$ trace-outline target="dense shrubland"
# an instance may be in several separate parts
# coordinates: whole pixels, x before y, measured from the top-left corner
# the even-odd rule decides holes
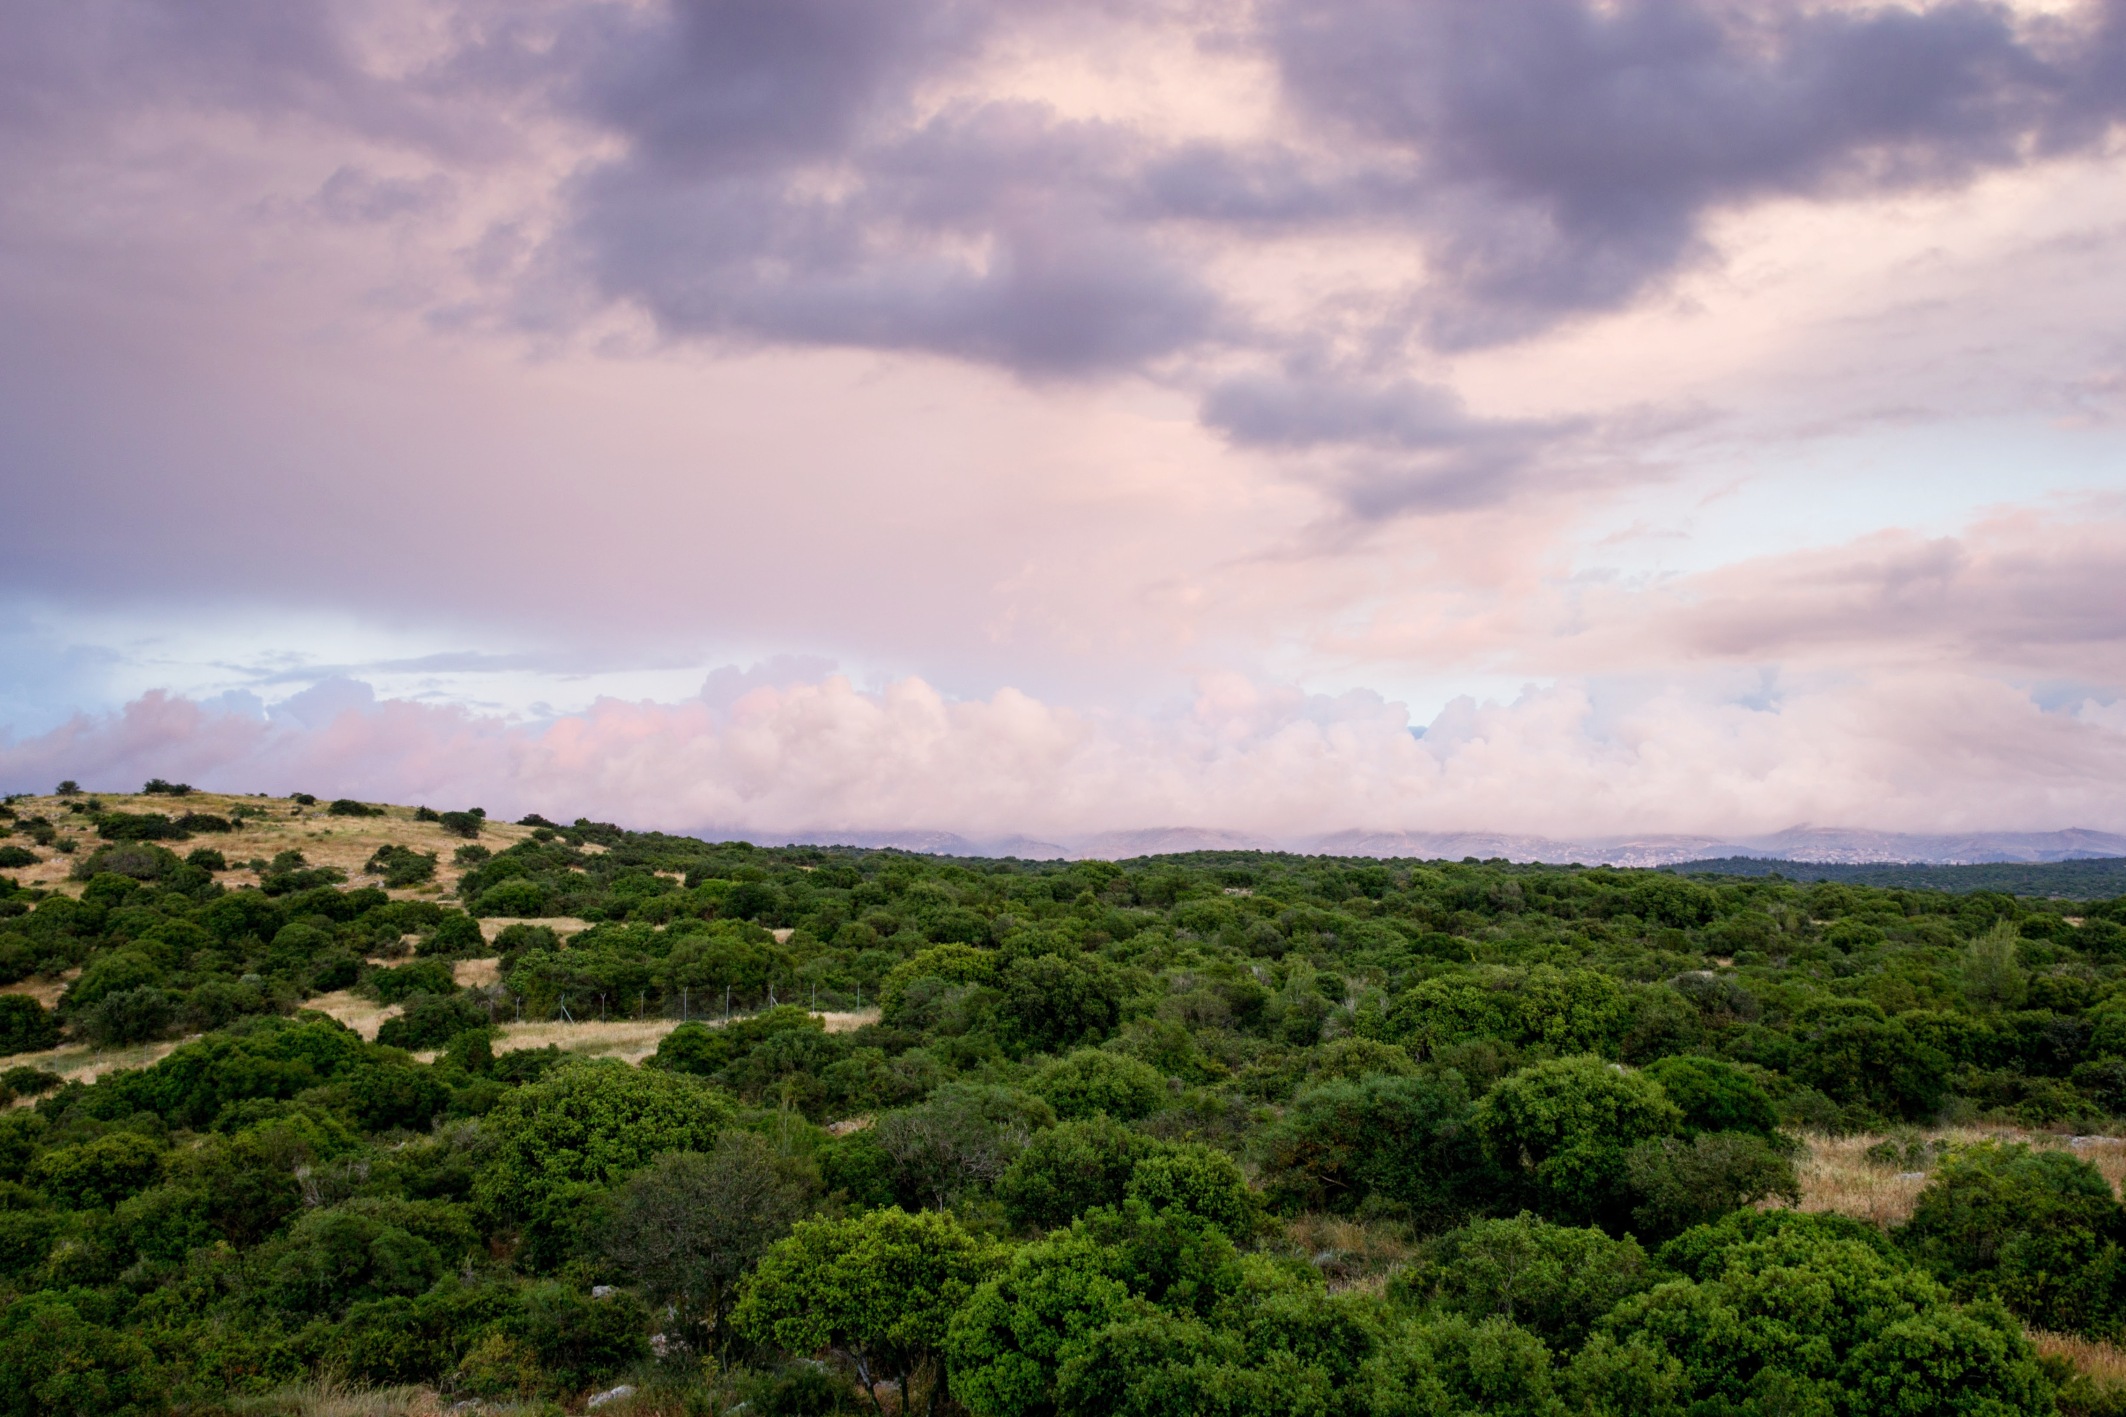
[[[222,852],[99,809],[74,894],[7,887],[0,901],[0,982],[64,987],[51,1010],[24,993],[0,995],[0,1051],[25,1055],[69,1041],[175,1050],[86,1086],[19,1064],[0,1077],[0,1334],[0,1414],[212,1409],[307,1379],[434,1386],[456,1401],[569,1401],[624,1381],[670,1411],[966,1410],[977,1414],[1218,1413],[2047,1413],[2069,1372],[2035,1357],[2024,1326],[2103,1339],[2126,1327],[2126,1217],[2105,1180],[2064,1146],[1928,1147],[1913,1128],[1946,1121],[2096,1131],[2126,1107],[2126,906],[1617,871],[1213,854],[1111,864],[941,860],[888,852],[712,844],[580,821],[502,847],[481,813],[427,813],[454,836],[455,902],[436,896],[437,855],[383,847],[356,882],[285,851],[232,890]],[[1892,1231],[1791,1209],[1798,1132],[1905,1129],[1880,1164],[1931,1173],[1911,1221]],[[598,1016],[675,1022],[643,1065],[507,1047],[502,1024]],[[397,1009],[371,1042],[305,1004],[346,989]],[[497,955],[496,985],[460,989],[453,964]],[[2075,1379],[2064,1400],[2083,1411],[2109,1400]]]

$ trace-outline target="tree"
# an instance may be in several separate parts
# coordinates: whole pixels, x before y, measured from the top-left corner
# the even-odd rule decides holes
[[[1674,1134],[1683,1116],[1654,1080],[1587,1055],[1541,1062],[1501,1080],[1476,1106],[1472,1121],[1489,1157],[1508,1172],[1523,1177],[1538,1212],[1561,1221],[1621,1230],[1629,1212],[1628,1153],[1640,1142]]]
[[[58,1037],[57,1020],[37,1000],[23,995],[0,994],[0,1056],[45,1050],[55,1045]]]
[[[1396,1293],[1418,1303],[1475,1320],[1498,1317],[1528,1329],[1562,1351],[1579,1347],[1598,1320],[1625,1298],[1649,1288],[1653,1282],[1643,1251],[1633,1238],[1612,1239],[1598,1229],[1558,1226],[1525,1213],[1516,1218],[1480,1220],[1429,1241],[1418,1262],[1395,1280]]]
[[[1093,1206],[1117,1204],[1123,1199],[1138,1161],[1158,1149],[1158,1143],[1100,1112],[1088,1120],[1067,1121],[1037,1134],[996,1182],[996,1195],[1015,1228],[1044,1231],[1064,1225]]]
[[[953,1395],[977,1417],[1045,1417],[1054,1410],[1058,1367],[1089,1335],[1132,1311],[1128,1288],[1112,1274],[1116,1254],[1080,1230],[1066,1230],[1018,1251],[1005,1271],[984,1281],[953,1317],[945,1342]]]
[[[2012,1009],[2023,1001],[2029,977],[2018,960],[2022,936],[2012,921],[2002,920],[1985,934],[1973,940],[1965,951],[1961,970],[1964,996],[1977,1007],[1990,1011]]]
[[[2097,1337],[2115,1333],[2126,1310],[2126,1216],[2101,1174],[2089,1163],[2064,1152],[1983,1143],[1957,1151],[1941,1164],[1920,1197],[1911,1220],[1897,1235],[1900,1244],[1961,1296],[1994,1296],[2034,1326]]]
[[[618,1192],[598,1243],[608,1262],[640,1286],[653,1303],[675,1305],[683,1317],[721,1339],[725,1315],[736,1286],[770,1245],[782,1238],[809,1207],[817,1191],[816,1177],[808,1166],[780,1154],[756,1133],[726,1132],[709,1152],[670,1153],[631,1179]]]
[[[576,1183],[612,1184],[667,1151],[709,1151],[733,1114],[723,1096],[691,1078],[630,1067],[616,1060],[598,1059],[567,1063],[540,1081],[509,1092],[483,1120],[493,1140],[493,1159],[482,1173],[474,1194],[504,1217],[528,1217],[534,1207]]]
[[[1800,1193],[1790,1156],[1763,1137],[1747,1132],[1702,1132],[1689,1140],[1660,1138],[1640,1143],[1627,1156],[1630,1187],[1639,1200],[1632,1214],[1640,1233],[1651,1239],[1666,1238],[1757,1201],[1775,1198],[1798,1204]]]
[[[732,1315],[734,1325],[748,1336],[801,1354],[832,1350],[851,1364],[875,1411],[884,1414],[877,1388],[883,1383],[899,1389],[899,1413],[912,1413],[918,1384],[924,1385],[925,1410],[935,1414],[944,1384],[940,1351],[953,1315],[1000,1259],[993,1246],[967,1233],[955,1218],[933,1212],[912,1215],[891,1207],[848,1219],[804,1221],[766,1253]]]
[[[965,1192],[992,1185],[1018,1156],[1037,1129],[1053,1124],[1053,1115],[1040,1100],[999,1087],[960,1083],[941,1087],[921,1105],[888,1114],[873,1129],[878,1144],[892,1160],[895,1190],[905,1202],[946,1208]]]
[[[1471,1121],[1471,1103],[1460,1075],[1450,1071],[1424,1078],[1375,1074],[1353,1080],[1335,1079],[1301,1090],[1280,1120],[1260,1140],[1265,1187],[1272,1200],[1284,1209],[1353,1210],[1372,1197],[1395,1204],[1429,1229],[1453,1223],[1478,1202],[1486,1170]]]
[[[1059,1118],[1076,1119],[1103,1113],[1126,1122],[1147,1116],[1167,1099],[1166,1079],[1150,1065],[1130,1056],[1083,1048],[1041,1068],[1029,1088],[1052,1106]]]
[[[1675,1055],[1649,1063],[1641,1071],[1657,1082],[1683,1113],[1682,1131],[1686,1137],[1699,1132],[1746,1131],[1770,1137],[1777,1127],[1777,1112],[1770,1098],[1754,1077],[1735,1064],[1696,1055]]]

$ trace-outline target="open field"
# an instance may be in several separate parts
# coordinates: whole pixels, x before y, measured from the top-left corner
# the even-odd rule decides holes
[[[305,807],[280,798],[196,792],[182,797],[136,794],[95,794],[104,810],[171,815],[198,813],[229,817],[239,807],[248,815],[234,832],[196,835],[190,842],[171,843],[180,853],[200,845],[218,848],[236,869],[218,877],[228,887],[257,883],[257,874],[238,863],[271,858],[283,850],[300,850],[311,867],[328,866],[346,871],[350,885],[377,883],[362,876],[362,867],[380,845],[394,844],[438,856],[435,882],[390,893],[399,898],[450,898],[462,871],[452,864],[453,852],[468,843],[432,822],[416,821],[413,808],[385,805],[383,817],[335,817],[327,814],[325,802]],[[71,810],[71,804],[88,802],[88,797],[39,796],[15,799],[14,808],[21,817],[44,816],[73,852],[33,847],[41,859],[36,865],[9,871],[18,882],[78,895],[81,884],[68,879],[75,861],[101,844],[89,815]],[[478,843],[498,852],[528,837],[532,829],[490,820],[483,828]]]

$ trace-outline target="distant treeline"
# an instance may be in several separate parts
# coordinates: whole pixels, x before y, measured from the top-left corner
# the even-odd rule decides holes
[[[1685,862],[1665,869],[1685,876],[1779,877],[1800,882],[1832,882],[1889,889],[1926,890],[1959,893],[1986,890],[2028,896],[2094,900],[2126,895],[2126,858],[2106,858],[2046,863],[1984,863],[1964,865],[1934,865],[1910,863],[1831,864],[1742,857]]]

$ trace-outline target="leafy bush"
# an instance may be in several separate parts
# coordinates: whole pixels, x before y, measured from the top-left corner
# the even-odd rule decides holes
[[[1008,1220],[1017,1229],[1044,1231],[1065,1225],[1094,1206],[1117,1206],[1125,1199],[1137,1162],[1159,1148],[1157,1143],[1101,1112],[1088,1119],[1066,1121],[1036,1134],[998,1178],[994,1190]]]
[[[461,995],[415,994],[408,999],[404,1013],[385,1021],[380,1027],[375,1041],[382,1045],[412,1050],[440,1048],[457,1035],[470,1030],[486,1028],[490,1022],[487,1012]]]
[[[1430,1078],[1374,1074],[1355,1079],[1336,1079],[1301,1089],[1280,1121],[1265,1131],[1258,1144],[1263,1163],[1265,1188],[1273,1203],[1286,1210],[1319,1209],[1348,1212],[1367,1204],[1388,1206],[1432,1229],[1454,1223],[1483,1202],[1485,1189],[1499,1179],[1484,1166],[1467,1089],[1458,1074],[1447,1072]]]
[[[484,823],[484,813],[476,811],[452,811],[439,814],[435,819],[443,830],[450,834],[467,838],[474,838],[478,836]]]
[[[235,825],[228,819],[217,814],[187,813],[177,818],[173,824],[180,830],[189,833],[228,833],[235,830]]]
[[[36,1000],[20,994],[0,994],[0,1056],[46,1050],[58,1042],[58,1027],[55,1017]]]
[[[1103,1113],[1127,1122],[1148,1116],[1168,1098],[1165,1077],[1146,1063],[1125,1055],[1089,1049],[1076,1051],[1043,1067],[1029,1085],[1029,1089],[1049,1103],[1059,1118],[1080,1119]]]
[[[92,880],[99,875],[112,874],[142,881],[161,881],[172,877],[183,862],[174,853],[163,847],[144,842],[129,842],[122,844],[101,846],[76,862],[69,873],[77,880]]]
[[[109,841],[149,841],[186,839],[191,833],[167,816],[157,813],[132,813],[113,811],[100,814],[94,819],[98,835]]]
[[[382,876],[386,888],[403,889],[434,880],[437,868],[437,857],[432,853],[423,853],[395,844],[387,844],[376,849],[363,866],[365,874]]]
[[[2108,1337],[2126,1317],[2126,1217],[2101,1174],[2089,1163],[2063,1152],[1986,1143],[1953,1152],[1935,1171],[1898,1239],[1901,1244],[1960,1295],[1996,1297],[2036,1327]]]
[[[185,858],[185,864],[207,871],[218,873],[229,869],[225,856],[220,850],[209,847],[198,847],[189,852]]]
[[[1627,1155],[1629,1185],[1638,1202],[1632,1213],[1638,1232],[1651,1240],[1667,1238],[1756,1202],[1774,1198],[1798,1205],[1800,1194],[1791,1159],[1780,1147],[1751,1131],[1700,1132],[1687,1140],[1665,1137],[1642,1142]]]
[[[1488,1156],[1508,1174],[1520,1179],[1536,1211],[1561,1221],[1620,1230],[1627,1224],[1630,1202],[1628,1155],[1637,1144],[1676,1133],[1683,1115],[1651,1077],[1621,1069],[1589,1054],[1535,1064],[1500,1081],[1477,1103],[1471,1119]]]
[[[0,869],[11,869],[36,865],[40,859],[31,850],[10,844],[0,846]]]
[[[405,965],[372,971],[367,982],[381,1003],[389,1004],[400,1003],[414,995],[446,996],[455,993],[457,988],[451,968],[446,962],[433,959],[418,959]]]
[[[1600,1318],[1625,1299],[1652,1287],[1655,1277],[1640,1246],[1633,1238],[1612,1239],[1598,1229],[1557,1226],[1525,1213],[1513,1219],[1480,1220],[1440,1236],[1426,1245],[1417,1262],[1394,1279],[1391,1293],[1399,1300],[1459,1314],[1473,1321],[1495,1317],[1520,1325],[1562,1350],[1580,1346]]]
[[[191,785],[179,782],[173,783],[160,778],[152,778],[140,789],[143,795],[187,796],[192,794],[195,790]]]
[[[176,1018],[176,1009],[166,991],[156,986],[143,986],[106,994],[80,1016],[79,1025],[89,1038],[104,1046],[119,1046],[147,1041],[160,1037],[170,1029]]]
[[[367,817],[381,817],[387,815],[384,808],[366,804],[354,799],[340,798],[331,802],[327,808],[327,814],[333,816],[362,818]]]

